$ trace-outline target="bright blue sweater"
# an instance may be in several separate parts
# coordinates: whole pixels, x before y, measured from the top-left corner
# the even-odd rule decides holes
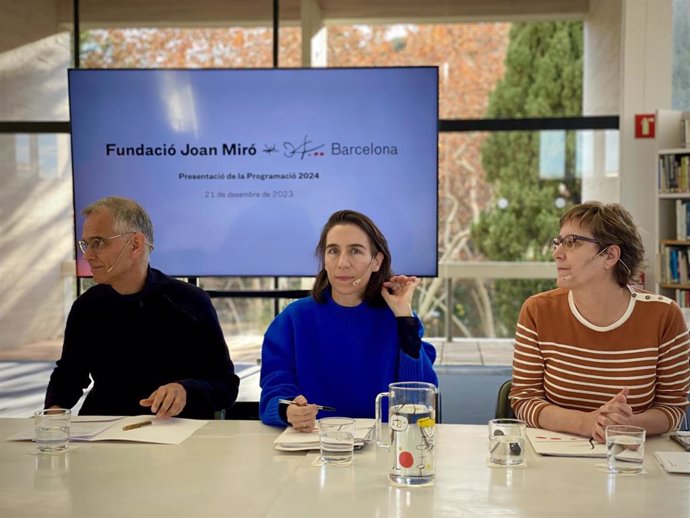
[[[260,416],[263,424],[286,426],[279,413],[278,399],[295,397],[301,394],[311,403],[336,407],[338,416],[357,417],[374,417],[374,398],[378,393],[387,391],[389,383],[400,381],[423,381],[438,385],[438,380],[432,366],[437,353],[431,344],[423,342],[417,360],[400,349],[396,318],[388,307],[374,308],[363,303],[356,307],[343,307],[334,302],[328,293],[326,302],[322,304],[309,297],[292,302],[273,321],[265,334],[262,350]],[[419,337],[423,336],[423,324],[416,318]]]

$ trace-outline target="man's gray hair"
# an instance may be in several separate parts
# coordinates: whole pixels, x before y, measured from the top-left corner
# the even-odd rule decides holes
[[[153,226],[150,218],[146,211],[135,201],[127,198],[114,196],[110,196],[98,200],[92,203],[82,210],[82,215],[87,217],[93,213],[105,209],[113,216],[114,230],[122,233],[131,231],[140,232],[144,234],[147,243],[152,247],[154,243],[153,232]]]

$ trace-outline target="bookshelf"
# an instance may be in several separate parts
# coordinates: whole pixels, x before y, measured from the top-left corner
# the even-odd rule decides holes
[[[681,111],[658,110],[656,120],[656,159],[657,177],[656,207],[656,241],[658,245],[655,274],[657,292],[675,300],[682,308],[690,308],[690,148],[681,146],[681,122],[683,115]]]

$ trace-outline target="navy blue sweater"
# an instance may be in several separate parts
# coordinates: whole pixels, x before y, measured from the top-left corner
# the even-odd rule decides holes
[[[237,397],[239,382],[234,370],[216,313],[207,294],[197,287],[171,278],[155,269],[149,268],[144,288],[138,294],[120,295],[109,285],[97,285],[89,289],[74,302],[68,318],[61,358],[51,376],[45,400],[46,408],[55,404],[68,409],[76,404],[92,377],[94,384],[79,412],[83,415],[135,415],[149,413],[149,408],[140,406],[139,401],[147,397],[161,385],[173,382],[181,383],[187,391],[186,405],[179,417],[196,418],[212,418],[215,410],[230,407]]]

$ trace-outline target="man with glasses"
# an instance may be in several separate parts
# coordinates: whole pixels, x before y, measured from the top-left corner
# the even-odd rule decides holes
[[[97,285],[89,289],[74,302],[66,326],[62,355],[51,376],[44,406],[70,408],[75,405],[92,378],[93,384],[80,411],[81,415],[136,415],[150,412],[161,418],[175,416],[204,419],[213,417],[215,411],[232,406],[236,398],[239,384],[216,313],[207,294],[197,287],[171,278],[149,266],[149,255],[153,249],[153,228],[149,216],[139,204],[126,198],[106,197],[88,206],[83,212],[85,219],[79,246],[90,267]]]

